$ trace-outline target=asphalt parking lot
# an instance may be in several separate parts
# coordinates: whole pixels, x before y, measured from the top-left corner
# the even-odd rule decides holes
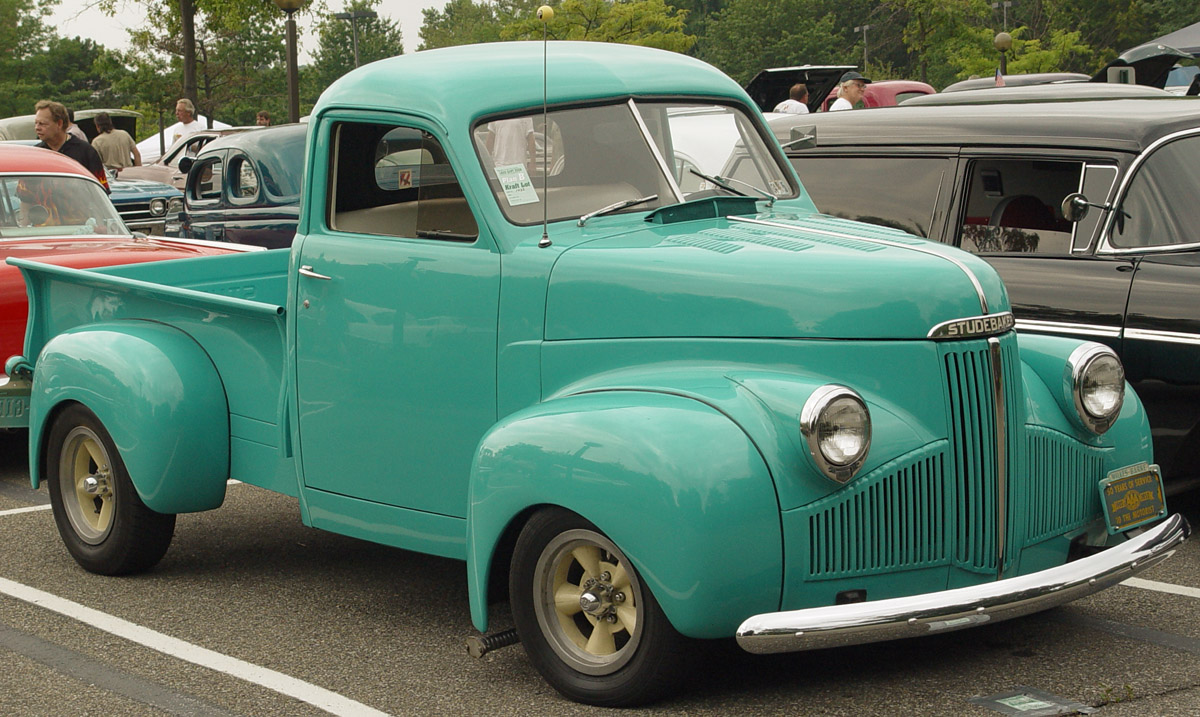
[[[230,485],[225,506],[214,512],[180,516],[172,548],[154,572],[136,577],[108,578],[87,574],[72,561],[58,539],[45,490],[29,490],[23,446],[15,435],[0,435],[0,681],[0,715],[284,715],[593,714],[604,711],[563,701],[533,670],[520,647],[501,649],[478,660],[467,657],[463,639],[474,632],[468,614],[463,564],[371,544],[301,526],[296,501],[243,484]],[[702,667],[674,698],[641,711],[652,714],[831,715],[898,714],[1001,715],[978,702],[1011,694],[1030,694],[1059,712],[1017,708],[1037,705],[1019,696],[1007,714],[1069,714],[1088,709],[1107,716],[1200,714],[1200,540],[1193,538],[1173,559],[1145,574],[1137,586],[1122,585],[1062,608],[980,629],[906,641],[779,656],[751,656],[726,643],[704,645]],[[1173,501],[1194,525],[1200,524],[1200,498],[1190,495]],[[509,626],[502,605],[495,612],[494,628]]]

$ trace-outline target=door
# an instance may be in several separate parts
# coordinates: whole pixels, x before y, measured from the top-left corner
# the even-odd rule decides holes
[[[315,141],[328,143],[331,162],[323,217],[301,241],[296,312],[296,385],[302,470],[307,488],[443,515],[466,517],[468,473],[479,438],[496,421],[496,352],[500,257],[489,234],[477,223],[439,140],[422,126],[388,122],[326,121]],[[317,178],[313,195],[319,196],[323,182]]]

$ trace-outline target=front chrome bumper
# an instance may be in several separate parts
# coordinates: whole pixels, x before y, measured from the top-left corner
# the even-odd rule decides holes
[[[737,631],[737,643],[746,651],[761,654],[796,651],[861,644],[956,630],[992,623],[1037,612],[1106,589],[1168,558],[1192,531],[1185,517],[1176,513],[1132,539],[1097,554],[1033,574],[973,586],[901,598],[755,615],[744,621]]]

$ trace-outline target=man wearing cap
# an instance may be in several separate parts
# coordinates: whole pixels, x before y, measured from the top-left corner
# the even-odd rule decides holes
[[[843,74],[839,82],[839,96],[830,107],[829,111],[847,110],[852,109],[863,99],[865,85],[872,81],[856,71],[849,71]]]

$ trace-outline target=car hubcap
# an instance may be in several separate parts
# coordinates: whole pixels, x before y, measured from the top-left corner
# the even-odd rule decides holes
[[[601,675],[616,671],[632,657],[641,635],[639,602],[640,588],[624,556],[603,536],[591,530],[572,530],[557,536],[546,548],[539,559],[535,589],[539,625],[555,653],[572,668],[588,674]]]
[[[72,430],[64,443],[60,460],[59,484],[64,507],[71,526],[80,539],[89,544],[98,544],[107,537],[112,527],[115,502],[111,479],[111,462],[98,436],[89,428],[81,426]]]

